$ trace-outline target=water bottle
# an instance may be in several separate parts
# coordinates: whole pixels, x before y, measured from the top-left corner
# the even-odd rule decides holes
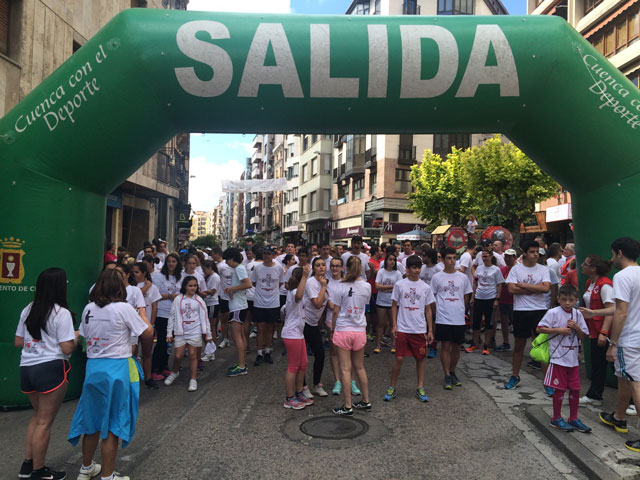
[[[167,344],[167,355],[170,357],[172,353],[172,344],[173,343],[169,342]]]

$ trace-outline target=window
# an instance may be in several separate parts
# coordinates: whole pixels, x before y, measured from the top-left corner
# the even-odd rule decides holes
[[[610,56],[616,54],[636,42],[638,38],[639,28],[639,11],[636,9],[628,13],[623,14],[622,18],[618,19],[616,23],[593,36],[589,40],[596,50],[606,56]]]
[[[309,197],[310,197],[309,213],[310,212],[314,212],[318,210],[318,201],[317,203],[318,197],[317,192],[311,192]]]
[[[317,158],[313,158],[311,161],[311,173],[312,177],[314,177],[318,175],[318,160]]]
[[[634,72],[630,75],[628,77],[631,82],[637,87],[639,87],[640,79],[640,72],[636,71],[637,72]]]
[[[292,191],[292,201],[297,201],[298,199],[298,187],[294,187]]]
[[[374,11],[373,15],[381,15],[381,8],[380,4],[381,0],[375,0]]]
[[[311,143],[312,145],[316,143],[318,140],[318,136],[317,134],[313,134],[312,137]]]
[[[309,147],[309,137],[308,135],[304,135],[303,138],[303,151],[306,151]]]
[[[420,6],[417,5],[417,0],[404,0],[403,7],[403,15],[419,15],[420,13]]]
[[[584,0],[584,13],[585,15],[592,10],[597,6],[602,3],[603,0]]]
[[[350,14],[357,15],[369,15],[370,7],[370,0],[357,0],[357,1],[353,9],[350,13]]]
[[[9,45],[10,9],[11,0],[0,0],[0,53],[7,55],[9,51]]]
[[[303,183],[307,181],[308,179],[308,164],[304,164],[302,168],[302,181]]]
[[[300,213],[303,214],[307,213],[308,210],[307,205],[307,196],[303,196],[302,198],[301,196],[300,207]]]
[[[297,163],[293,165],[293,178],[295,178],[299,176],[299,164]]]
[[[395,222],[395,223],[399,222],[399,213],[390,213],[389,216],[389,221],[391,222]]]
[[[411,191],[410,170],[400,169],[395,169],[395,191],[398,193],[407,193]]]
[[[331,190],[327,189],[323,189],[322,200],[321,204],[322,210],[328,211],[330,208],[329,204],[330,202]]]
[[[438,6],[437,15],[474,15],[474,0],[438,0]]]
[[[343,199],[344,199],[344,202],[348,202],[349,198],[349,182],[347,181],[346,183],[342,184],[338,184],[338,200]]]
[[[471,135],[467,134],[435,134],[433,137],[433,153],[439,155],[444,160],[449,153],[451,153],[451,148],[454,146],[459,149],[465,149],[470,147],[471,141]]]
[[[353,200],[355,200],[362,199],[364,195],[364,176],[361,177],[353,180]]]
[[[298,212],[292,212],[291,215],[291,219],[292,223],[297,223],[298,221]]]
[[[377,171],[375,170],[370,172],[369,178],[370,188],[370,195],[375,195],[377,191]]]

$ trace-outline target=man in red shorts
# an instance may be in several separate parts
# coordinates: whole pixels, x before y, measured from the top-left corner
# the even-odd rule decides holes
[[[422,261],[419,256],[407,256],[406,263],[407,277],[394,285],[392,296],[392,334],[396,339],[396,350],[391,377],[391,383],[384,398],[385,401],[391,401],[397,396],[396,387],[400,371],[405,357],[412,356],[416,361],[417,385],[416,396],[421,402],[428,402],[428,397],[424,388],[425,360],[427,352],[427,345],[433,341],[433,325],[430,305],[436,302],[430,287],[419,278],[422,265]]]

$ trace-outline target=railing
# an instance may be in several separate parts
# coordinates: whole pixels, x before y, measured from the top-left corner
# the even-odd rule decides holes
[[[346,166],[345,171],[345,178],[364,173],[365,166],[364,165],[365,157],[365,153],[357,153],[359,154],[354,154],[352,158],[347,158]]]
[[[404,146],[400,145],[399,147],[398,160],[398,164],[409,165],[413,165],[416,161],[416,146]]]
[[[365,151],[365,159],[364,168],[368,168],[370,169],[375,167],[377,163],[377,147],[373,147]]]

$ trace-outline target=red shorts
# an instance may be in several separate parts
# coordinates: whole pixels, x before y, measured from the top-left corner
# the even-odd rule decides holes
[[[561,390],[580,391],[580,383],[579,368],[578,366],[570,367],[550,363],[543,384],[548,387]]]
[[[427,348],[427,343],[426,334],[415,334],[399,332],[398,331],[396,339],[396,350],[395,357],[405,357],[412,356],[418,360],[426,358]]]

